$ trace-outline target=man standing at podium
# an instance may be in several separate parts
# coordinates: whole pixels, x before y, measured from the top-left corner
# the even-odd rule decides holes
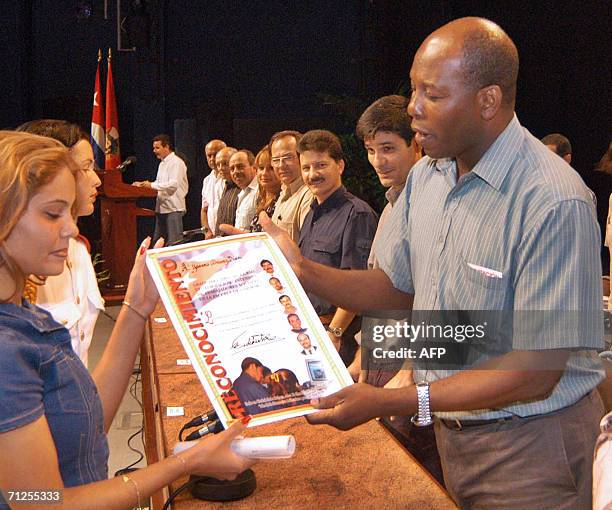
[[[164,237],[166,246],[181,239],[183,229],[182,218],[186,211],[185,197],[188,191],[187,169],[185,163],[173,152],[169,136],[165,134],[154,136],[153,143],[153,152],[160,161],[156,181],[137,181],[132,184],[136,186],[150,188],[157,190],[155,232],[154,230],[153,242],[157,241],[160,237]]]

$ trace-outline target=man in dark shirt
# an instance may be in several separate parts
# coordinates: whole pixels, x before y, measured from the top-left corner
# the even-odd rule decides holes
[[[233,383],[233,389],[236,391],[248,414],[252,415],[271,410],[271,408],[262,408],[256,401],[262,399],[268,399],[270,395],[262,383],[264,379],[264,367],[260,361],[251,357],[246,357],[241,364],[241,373]]]
[[[377,216],[370,206],[347,191],[342,185],[341,177],[345,167],[345,162],[340,141],[333,133],[323,130],[313,130],[306,133],[300,140],[298,147],[302,177],[315,198],[311,205],[311,209],[303,223],[298,244],[304,257],[329,266],[342,269],[366,269],[370,249],[377,224]],[[346,364],[352,361],[356,346],[353,336],[359,326],[354,313],[335,306],[312,293],[307,293],[317,313],[327,327],[330,338],[339,351]]]
[[[216,157],[216,164],[220,175],[225,181],[223,192],[220,199],[215,230],[218,236],[222,236],[227,235],[219,229],[219,225],[224,224],[234,225],[235,223],[238,196],[240,189],[231,179],[229,163],[231,157],[238,151],[232,147],[225,147],[217,152]]]

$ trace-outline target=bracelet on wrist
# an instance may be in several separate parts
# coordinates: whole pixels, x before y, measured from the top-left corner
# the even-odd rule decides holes
[[[132,485],[135,490],[135,492],[137,500],[137,508],[141,508],[141,496],[139,488],[135,480],[130,477],[126,475],[122,475],[122,479],[125,485],[126,484],[130,483]]]
[[[122,305],[124,305],[130,310],[140,317],[141,318],[146,322],[149,318],[139,311],[128,302],[129,301],[124,300],[123,302],[122,300]]]

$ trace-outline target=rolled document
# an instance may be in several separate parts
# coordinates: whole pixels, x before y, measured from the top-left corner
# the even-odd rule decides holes
[[[267,459],[271,460],[289,458],[294,455],[296,448],[296,441],[293,435],[286,435],[284,436],[267,436],[248,438],[239,438],[232,441],[231,445],[231,449],[237,454],[247,458],[263,460]],[[177,442],[173,450],[173,454],[178,454],[195,445],[195,442]]]

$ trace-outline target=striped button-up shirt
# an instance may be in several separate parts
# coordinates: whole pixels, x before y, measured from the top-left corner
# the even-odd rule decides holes
[[[444,418],[487,419],[516,414],[526,416],[550,412],[570,405],[594,388],[604,376],[594,349],[603,347],[603,317],[601,307],[601,265],[599,256],[600,234],[593,205],[588,189],[575,171],[522,127],[515,116],[473,169],[458,180],[455,161],[424,158],[411,170],[404,192],[394,207],[379,241],[385,248],[376,251],[380,265],[397,288],[415,295],[414,310],[507,310],[533,313],[571,311],[570,316],[580,320],[569,320],[562,328],[542,329],[522,337],[515,316],[512,348],[520,350],[574,349],[563,375],[549,397],[543,400],[495,409],[435,414]],[[415,381],[431,381],[452,375],[456,371],[440,369],[418,370],[414,372]]]
[[[215,228],[216,236],[219,237],[227,235],[221,231],[218,227],[222,224],[235,225],[237,203],[238,201],[238,196],[240,189],[233,181],[229,180],[225,181],[223,194],[221,196],[217,213],[217,218]]]

